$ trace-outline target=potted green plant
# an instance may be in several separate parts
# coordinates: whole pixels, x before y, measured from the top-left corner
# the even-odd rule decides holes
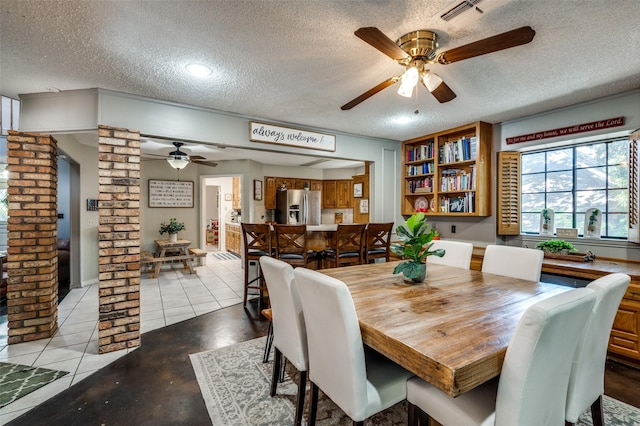
[[[177,218],[170,218],[168,225],[163,222],[161,223],[159,232],[162,236],[165,232],[169,234],[169,241],[177,241],[177,236],[178,232],[185,229],[185,226],[183,222],[177,222]]]
[[[599,212],[600,213],[599,209],[595,208],[596,209],[593,209],[589,217],[588,224],[588,231],[591,232],[595,232],[596,230],[596,224],[598,216]]]
[[[418,283],[423,282],[426,277],[426,257],[432,255],[442,257],[445,253],[445,249],[430,250],[433,245],[431,242],[435,234],[435,230],[427,225],[427,219],[424,213],[420,212],[413,215],[406,220],[405,223],[397,227],[396,232],[398,237],[403,243],[395,243],[391,245],[391,251],[404,259],[409,259],[396,266],[393,272],[395,274],[402,273],[405,277],[413,282]]]
[[[542,209],[542,213],[544,221],[543,225],[543,229],[548,229],[549,223],[551,219],[549,212],[547,208]]]
[[[543,241],[538,243],[535,247],[543,250],[548,253],[567,254],[571,252],[577,252],[577,250],[572,244],[565,240],[559,239],[553,239],[551,240]]]

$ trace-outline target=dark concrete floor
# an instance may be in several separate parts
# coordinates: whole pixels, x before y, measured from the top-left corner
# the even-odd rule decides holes
[[[9,425],[206,425],[211,423],[189,359],[189,354],[219,348],[265,335],[268,327],[267,321],[259,317],[255,303],[249,303],[247,312],[239,305],[230,307],[147,333],[142,336],[142,346],[11,422]],[[605,380],[606,394],[640,408],[640,371],[611,361],[607,366]]]

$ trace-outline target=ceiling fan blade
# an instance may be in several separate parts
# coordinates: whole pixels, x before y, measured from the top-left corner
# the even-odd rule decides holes
[[[391,85],[397,82],[400,78],[400,76],[396,76],[388,79],[381,83],[359,96],[347,103],[340,108],[343,110],[348,110],[354,107],[365,100],[386,88]]]
[[[448,64],[466,59],[522,45],[530,43],[535,35],[535,31],[530,26],[525,26],[500,34],[443,52],[438,55],[437,60],[440,64]]]
[[[212,161],[200,160],[193,160],[192,158],[192,163],[194,163],[212,167],[215,167],[219,164],[217,163]]]
[[[364,41],[391,58],[395,60],[401,60],[407,58],[408,54],[398,46],[395,42],[390,39],[376,27],[364,27],[355,31],[355,35]]]
[[[441,103],[445,103],[453,100],[457,96],[447,84],[443,81],[432,91],[429,92]],[[423,85],[428,89],[426,85],[423,80]]]

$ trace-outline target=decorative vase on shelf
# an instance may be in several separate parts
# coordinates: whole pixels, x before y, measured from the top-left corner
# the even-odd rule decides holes
[[[545,208],[541,210],[540,219],[540,229],[539,233],[542,235],[553,236],[554,232],[554,210],[550,208]]]
[[[585,224],[583,234],[584,238],[600,238],[601,232],[601,216],[602,214],[600,210],[596,208],[589,208],[585,213]]]
[[[177,242],[178,233],[172,233],[170,234],[169,235],[169,241],[173,243]]]

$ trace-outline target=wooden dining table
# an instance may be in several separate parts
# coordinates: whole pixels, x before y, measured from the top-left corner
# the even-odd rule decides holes
[[[508,344],[518,322],[528,307],[553,295],[571,290],[571,288],[558,285],[524,280],[441,265],[429,264],[425,283],[411,284],[405,282],[401,274],[396,275],[392,273],[399,261],[328,269],[320,272],[343,281],[348,287],[354,302],[364,343],[454,398],[499,375]]]

